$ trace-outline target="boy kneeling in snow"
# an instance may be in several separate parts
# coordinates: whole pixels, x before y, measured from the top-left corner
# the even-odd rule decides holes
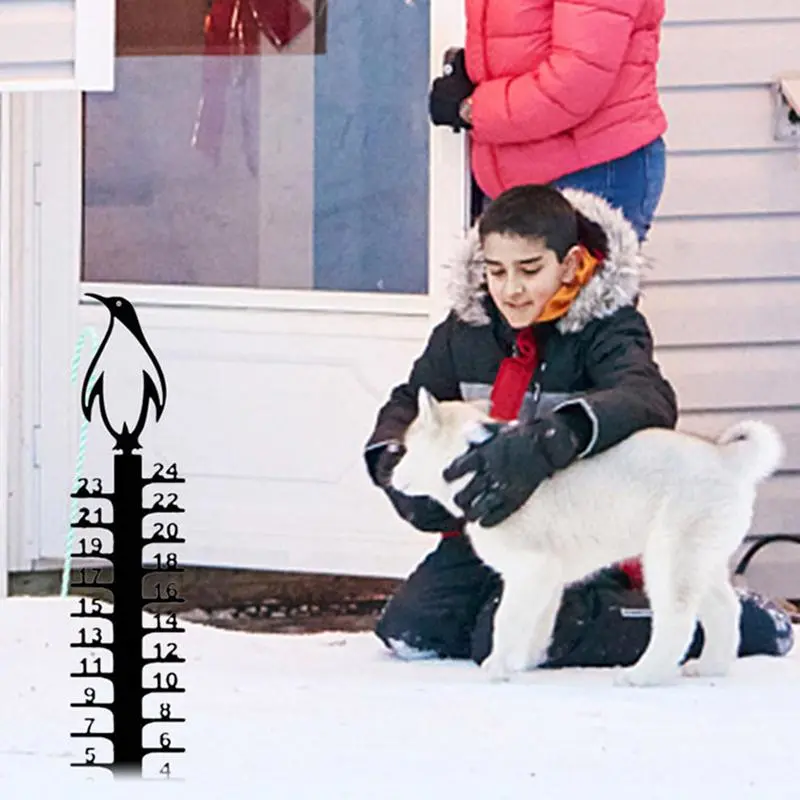
[[[491,528],[516,510],[555,469],[547,452],[559,452],[559,465],[595,455],[645,427],[674,427],[677,419],[676,396],[653,359],[653,340],[646,320],[637,309],[641,272],[639,241],[632,225],[600,198],[580,191],[523,185],[506,191],[490,204],[470,238],[464,257],[453,268],[452,311],[433,331],[424,351],[414,364],[408,382],[395,388],[380,413],[364,454],[372,481],[384,490],[398,513],[418,530],[441,534],[440,542],[387,603],[375,631],[386,645],[402,657],[470,658],[480,664],[490,652],[492,620],[502,590],[499,576],[478,559],[462,531],[463,522],[430,498],[402,496],[390,484],[392,471],[402,456],[402,434],[416,415],[418,387],[425,386],[438,400],[489,400],[491,416],[500,419],[538,420],[556,432],[546,453],[526,425],[482,445],[481,465],[471,482],[455,499],[467,519]],[[637,561],[614,566],[565,591],[545,666],[628,666],[637,661],[649,641],[650,621]],[[793,644],[792,623],[785,611],[753,592],[741,591],[740,656],[787,654]],[[700,625],[686,657],[696,657],[703,645]],[[469,472],[455,463],[444,476],[451,480]]]

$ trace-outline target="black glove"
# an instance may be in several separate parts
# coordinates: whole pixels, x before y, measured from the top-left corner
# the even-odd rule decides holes
[[[383,489],[398,514],[418,530],[426,532],[444,532],[462,529],[462,522],[449,513],[441,504],[427,496],[408,496],[396,490],[391,484],[392,472],[405,453],[405,447],[400,442],[390,442],[386,446],[368,451],[366,455],[369,473],[376,485]]]
[[[381,447],[376,447],[367,451],[365,456],[368,472],[375,485],[384,488],[390,486],[392,473],[406,451],[400,442],[392,441]]]
[[[576,409],[576,413],[563,414],[559,412],[528,423],[511,425],[501,424],[488,426],[494,435],[488,441],[473,447],[450,464],[443,473],[445,480],[452,481],[471,472],[476,472],[469,484],[454,497],[456,504],[464,510],[466,519],[472,522],[479,520],[482,527],[491,527],[501,522],[521,507],[543,480],[572,463],[587,444],[591,435],[591,423],[582,410]]]
[[[420,531],[437,533],[459,531],[463,528],[463,522],[449,513],[439,502],[428,496],[408,496],[389,486],[384,489],[398,514],[410,524]]]
[[[445,76],[434,79],[429,96],[429,111],[431,120],[434,125],[446,125],[452,127],[455,132],[471,127],[460,116],[459,111],[461,103],[474,92],[475,86],[469,78],[466,71],[464,49],[459,49],[448,61],[445,67]]]

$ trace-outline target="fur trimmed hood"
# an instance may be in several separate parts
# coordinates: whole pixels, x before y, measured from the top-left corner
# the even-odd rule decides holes
[[[609,251],[607,257],[591,280],[582,289],[567,313],[555,323],[561,333],[574,333],[580,331],[592,320],[610,316],[622,307],[633,305],[639,295],[642,272],[646,265],[635,230],[620,211],[611,207],[604,199],[581,190],[564,189],[560,192],[576,208],[603,228],[608,238]],[[488,298],[484,280],[484,268],[476,224],[469,232],[449,266],[448,291],[452,308],[459,319],[473,326],[489,325],[490,319],[486,306]]]

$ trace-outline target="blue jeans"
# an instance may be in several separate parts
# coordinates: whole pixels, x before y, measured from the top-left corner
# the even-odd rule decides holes
[[[553,185],[561,189],[568,188],[581,189],[602,197],[613,206],[619,208],[634,227],[641,242],[645,239],[650,227],[663,191],[666,167],[666,149],[662,137],[626,156],[567,175],[554,181]]]

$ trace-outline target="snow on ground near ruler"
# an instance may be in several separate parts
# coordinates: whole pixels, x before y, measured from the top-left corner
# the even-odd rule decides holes
[[[186,623],[188,632],[177,639],[187,663],[178,668],[187,693],[172,702],[188,722],[175,728],[173,741],[189,751],[175,758],[175,772],[186,777],[184,785],[147,784],[157,797],[225,797],[224,785],[242,789],[243,797],[298,798],[569,798],[587,795],[598,800],[627,794],[642,798],[798,798],[800,775],[794,767],[800,714],[800,647],[784,659],[754,658],[739,661],[732,677],[724,681],[695,679],[670,688],[630,689],[611,686],[611,671],[585,670],[531,673],[514,684],[489,684],[475,665],[442,661],[403,663],[389,657],[371,634],[269,635],[222,631]],[[84,654],[67,646],[75,631],[75,600],[14,598],[0,602],[0,797],[21,797],[40,784],[56,787],[58,797],[89,797],[103,785],[109,796],[122,796],[100,776],[88,783],[85,772],[68,767],[87,742],[68,738],[86,714],[68,706],[80,697],[85,682],[67,677]]]

